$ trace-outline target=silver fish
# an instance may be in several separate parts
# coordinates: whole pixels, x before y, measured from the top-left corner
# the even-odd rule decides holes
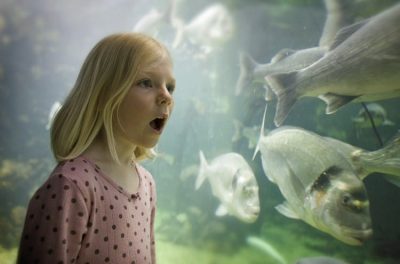
[[[321,58],[328,50],[329,45],[333,42],[334,37],[339,29],[345,25],[350,24],[350,18],[346,9],[348,9],[348,3],[344,0],[324,0],[325,6],[327,12],[327,16],[323,30],[323,32],[317,47],[308,48],[300,50],[287,49],[287,48],[281,50],[271,59],[270,63],[264,64],[260,64],[254,60],[251,56],[245,53],[241,53],[239,58],[240,62],[240,73],[239,78],[236,84],[236,89],[235,94],[239,95],[243,89],[250,86],[253,83],[262,83],[266,91],[265,98],[267,101],[272,100],[274,94],[266,82],[264,78],[268,75],[288,73],[302,69],[312,64]]]
[[[240,54],[240,73],[238,81],[237,81],[235,94],[239,95],[244,88],[249,86],[253,83],[265,83],[265,76],[267,75],[281,73],[288,73],[302,69],[310,65],[322,57],[328,49],[321,47],[314,47],[312,48],[299,50],[287,49],[283,49],[280,51],[272,58],[270,63],[262,64],[257,63],[250,55],[243,53]],[[271,93],[268,86],[266,88],[266,99],[271,100]]]
[[[197,15],[186,25],[182,23],[181,24],[173,44],[173,48],[178,48],[186,40],[199,47],[203,52],[207,54],[213,51],[215,48],[224,44],[233,36],[234,28],[234,24],[233,17],[228,9],[222,3],[216,3],[208,6]]]
[[[329,144],[324,138],[303,129],[290,127],[284,127],[274,130],[266,136],[261,136],[258,145],[261,155],[262,164],[265,174],[271,182],[277,184],[286,201],[276,207],[279,212],[288,217],[302,220],[314,227],[333,236],[342,242],[352,245],[360,245],[371,236],[372,232],[368,197],[363,183],[349,160]]]
[[[175,14],[176,4],[176,0],[169,0],[167,8],[163,12],[156,9],[152,9],[138,20],[131,31],[135,32],[139,32],[148,34],[153,36],[157,36],[159,32],[162,27],[168,25],[174,28],[174,29],[178,28],[181,21]]]
[[[305,96],[318,97],[327,103],[326,114],[334,113],[337,109],[351,101],[370,101],[381,100],[400,96],[400,4],[397,4],[391,8],[378,14],[371,18],[341,29],[336,35],[335,40],[331,45],[329,51],[320,59],[311,65],[296,72],[285,74],[279,74],[266,76],[266,81],[277,97],[278,101],[274,122],[277,126],[281,125],[298,98]]]
[[[227,214],[232,215],[244,222],[251,223],[255,221],[258,217],[260,209],[259,201],[258,186],[255,176],[251,168],[246,161],[240,154],[231,152],[218,156],[209,164],[207,162],[202,152],[200,150],[200,164],[199,173],[195,185],[196,191],[207,178],[210,183],[213,195],[219,199],[221,203],[216,212],[216,216],[222,216]]]
[[[372,118],[376,126],[392,126],[396,124],[392,121],[388,119],[386,110],[379,104],[377,103],[370,103],[365,105]],[[353,122],[357,128],[369,128],[372,126],[367,112],[365,108],[361,108],[358,113],[356,117],[352,119]]]

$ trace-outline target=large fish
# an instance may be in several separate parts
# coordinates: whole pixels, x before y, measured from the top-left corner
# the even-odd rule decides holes
[[[266,80],[278,99],[277,107],[274,121],[277,126],[281,125],[298,98],[304,96],[319,97],[327,103],[326,113],[333,113],[342,106],[351,101],[370,101],[381,100],[400,96],[400,3],[393,7],[366,20],[341,29],[335,36],[335,41],[331,44],[330,49],[322,58],[305,68],[293,73],[270,75],[266,76]]]
[[[371,221],[369,207],[369,202],[364,185],[348,158],[334,148],[323,138],[311,132],[302,129],[290,127],[284,127],[271,131],[267,136],[261,135],[256,151],[260,149],[263,169],[270,182],[277,184],[286,201],[275,208],[288,218],[301,219],[312,226],[331,235],[339,240],[351,245],[360,245],[372,235]]]
[[[372,234],[367,195],[362,180],[373,172],[383,173],[388,180],[400,187],[400,132],[384,147],[375,151],[368,151],[329,137],[322,137],[312,132],[300,128],[290,127],[283,127],[274,130],[266,136],[261,135],[257,148],[261,151],[263,168],[268,178],[273,182],[277,184],[281,192],[286,199],[286,203],[277,207],[278,211],[289,217],[298,218],[346,243],[353,245],[360,244]]]
[[[231,152],[218,156],[209,164],[206,160],[203,153],[200,150],[200,167],[198,176],[195,187],[198,190],[206,178],[210,183],[213,195],[219,199],[221,203],[216,212],[216,215],[221,216],[228,214],[234,216],[244,222],[251,223],[255,221],[258,217],[260,209],[259,202],[258,185],[254,174],[251,168],[246,161],[240,154]]]
[[[300,70],[311,65],[321,58],[328,50],[329,45],[333,42],[334,37],[339,29],[346,25],[350,24],[349,14],[345,11],[348,9],[348,2],[345,0],[324,0],[327,16],[318,46],[299,50],[295,50],[286,48],[281,50],[273,57],[269,63],[263,64],[258,63],[249,55],[245,53],[241,53],[239,58],[240,64],[240,71],[239,78],[236,84],[236,89],[235,94],[239,95],[243,89],[250,86],[253,83],[262,83],[266,89],[265,98],[267,101],[272,100],[274,94],[266,83],[265,76],[273,74],[279,74],[288,73]]]
[[[244,88],[249,86],[253,83],[265,83],[265,76],[272,74],[283,73],[288,73],[302,69],[310,65],[322,57],[328,49],[324,47],[315,47],[301,50],[283,49],[280,51],[272,58],[270,63],[264,64],[260,64],[253,59],[250,55],[243,53],[240,54],[240,73],[238,81],[237,81],[235,94],[239,95]],[[266,99],[270,101],[273,94],[267,85],[266,88]]]

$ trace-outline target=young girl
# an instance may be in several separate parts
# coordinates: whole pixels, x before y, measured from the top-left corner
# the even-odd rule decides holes
[[[170,116],[174,102],[172,96],[175,85],[172,69],[172,60],[166,48],[153,38],[137,33],[122,33],[109,36],[100,41],[91,51],[83,64],[75,85],[64,104],[55,117],[51,131],[52,150],[58,164],[48,179],[33,196],[29,204],[21,240],[17,263],[63,264],[76,263],[90,264],[110,263],[127,264],[156,263],[155,251],[154,226],[156,195],[155,186],[152,175],[136,162],[154,156],[152,149],[157,143]]]

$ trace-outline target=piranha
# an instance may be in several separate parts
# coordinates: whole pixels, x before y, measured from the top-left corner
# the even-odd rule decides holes
[[[251,168],[246,161],[240,154],[232,152],[221,155],[217,157],[209,164],[206,160],[202,151],[200,151],[200,164],[199,173],[195,185],[196,190],[200,188],[200,187],[206,178],[210,183],[213,195],[219,199],[221,203],[216,212],[216,216],[231,215],[244,222],[251,223],[256,221],[260,211],[258,185],[254,174]]]
[[[277,97],[277,106],[274,121],[276,126],[280,126],[287,116],[293,106],[298,99],[305,96],[318,97],[327,103],[326,113],[330,114],[335,112],[341,107],[350,102],[366,102],[386,99],[400,96],[400,76],[399,72],[400,66],[400,3],[368,19],[343,28],[338,31],[333,42],[329,47],[329,51],[325,53],[323,57],[307,67],[294,72],[265,76],[266,81]]]

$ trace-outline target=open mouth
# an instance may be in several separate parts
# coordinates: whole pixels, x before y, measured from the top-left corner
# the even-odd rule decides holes
[[[166,118],[156,118],[150,122],[150,126],[155,130],[159,132],[161,132],[165,124],[166,120]]]

